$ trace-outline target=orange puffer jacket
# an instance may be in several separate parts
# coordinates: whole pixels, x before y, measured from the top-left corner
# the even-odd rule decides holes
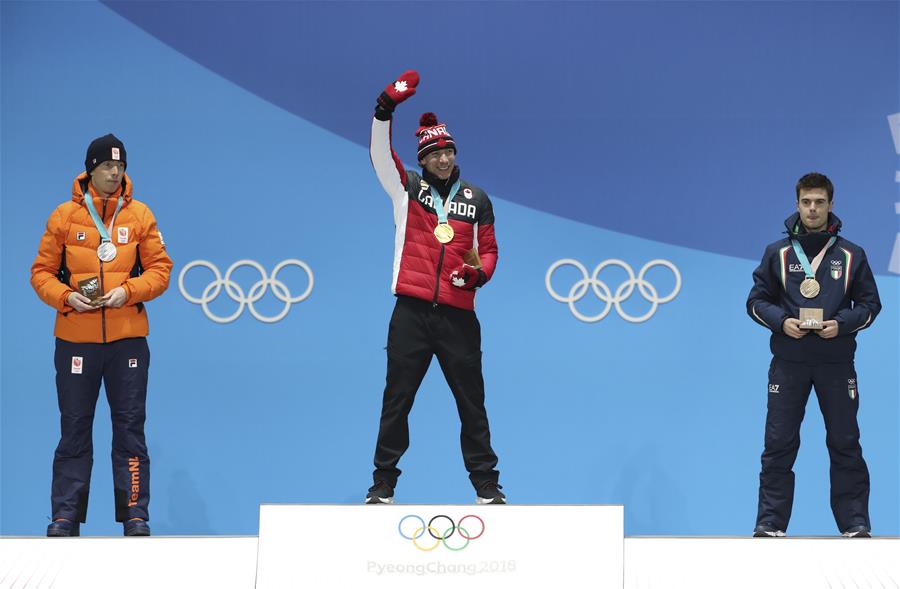
[[[145,204],[132,198],[133,184],[128,176],[124,174],[123,189],[107,200],[100,198],[84,172],[74,180],[71,200],[58,206],[50,216],[31,270],[31,284],[41,299],[58,311],[54,332],[57,337],[70,342],[105,343],[125,338],[146,336],[149,330],[147,315],[143,303],[161,295],[168,286],[172,264],[152,212]],[[78,282],[92,277],[99,277],[101,295],[121,285],[127,292],[126,303],[120,308],[103,308],[79,313],[65,302],[72,290],[78,290]],[[118,193],[125,197],[110,237],[117,250],[116,258],[108,262],[101,262],[96,251],[102,239],[85,205],[85,193],[88,188],[97,211],[107,226],[115,211]]]

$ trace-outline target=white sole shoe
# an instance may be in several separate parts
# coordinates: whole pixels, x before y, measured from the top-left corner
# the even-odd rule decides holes
[[[364,504],[394,504],[395,502],[394,497],[381,498],[383,497],[367,497]]]

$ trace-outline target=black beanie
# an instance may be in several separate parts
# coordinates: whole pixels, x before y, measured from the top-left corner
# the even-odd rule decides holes
[[[101,163],[111,160],[120,161],[127,167],[126,151],[123,143],[116,137],[112,133],[95,139],[88,145],[85,162],[85,169],[88,174]]]

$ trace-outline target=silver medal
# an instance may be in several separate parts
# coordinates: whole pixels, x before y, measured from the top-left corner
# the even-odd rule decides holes
[[[117,252],[115,245],[110,241],[103,241],[97,249],[97,255],[99,259],[103,262],[109,262],[116,258]]]

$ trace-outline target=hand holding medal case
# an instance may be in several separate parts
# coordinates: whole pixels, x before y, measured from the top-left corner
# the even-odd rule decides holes
[[[823,321],[823,309],[817,308],[800,308],[799,311],[800,329],[811,330],[821,330],[824,328]]]
[[[472,249],[466,252],[463,257],[464,263],[477,269],[482,269],[482,264],[478,252],[476,248],[472,248]]]
[[[78,292],[89,299],[91,305],[97,307],[102,306],[100,283],[98,276],[93,276],[77,282]]]

